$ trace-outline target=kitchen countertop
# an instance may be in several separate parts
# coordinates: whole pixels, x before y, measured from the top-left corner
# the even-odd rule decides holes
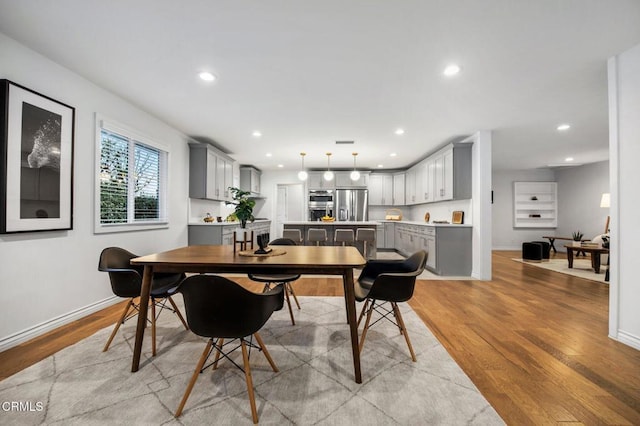
[[[199,221],[191,221],[187,224],[190,225],[194,225],[217,226],[239,226],[240,222],[239,221],[233,222],[228,222],[224,221],[220,222],[211,222],[207,223],[202,220]],[[271,222],[271,220],[265,219],[263,220],[256,220],[252,222],[247,222],[248,225],[252,223],[260,223]]]
[[[344,226],[353,225],[358,225],[377,226],[379,221],[332,221],[328,222],[318,221],[286,221],[283,225],[293,225],[316,226],[323,226],[346,225]]]
[[[460,224],[442,223],[438,223],[419,221],[409,221],[403,220],[399,221],[395,220],[385,220],[381,219],[381,220],[376,221],[382,223],[394,223],[412,225],[426,226],[439,227],[472,227],[472,224]]]

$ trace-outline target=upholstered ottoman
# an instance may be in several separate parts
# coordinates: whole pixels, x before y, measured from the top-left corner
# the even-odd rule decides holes
[[[550,257],[550,243],[545,241],[532,241],[532,243],[542,244],[542,259],[547,261]]]
[[[525,260],[538,261],[542,261],[543,257],[543,248],[542,244],[535,242],[524,242],[522,245],[522,259]]]

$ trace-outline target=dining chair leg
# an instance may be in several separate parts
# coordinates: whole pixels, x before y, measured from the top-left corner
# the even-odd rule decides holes
[[[286,283],[284,284],[285,288],[283,289],[284,291],[285,297],[288,307],[292,324],[293,325],[295,325],[295,320],[294,318],[292,309],[289,295],[287,290],[286,289]]]
[[[370,322],[373,311],[373,307],[375,303],[375,299],[371,301],[371,306],[367,312],[367,316],[363,330],[363,332],[361,337],[359,351],[361,352],[363,347]]]
[[[286,285],[290,293],[293,297],[298,309],[300,309],[300,305],[298,301],[297,297],[290,282],[286,284]]]
[[[261,349],[272,368],[274,372],[279,372],[278,368],[275,364],[267,349],[267,348],[258,332],[257,331],[254,335]]]
[[[114,329],[111,334],[106,344],[103,349],[103,353],[107,351],[121,325],[124,321],[128,314],[131,308],[134,304],[133,302],[134,298],[131,298],[126,305],[118,321],[115,325]]]
[[[394,310],[394,314],[398,323],[401,327],[402,331],[409,349],[411,356],[413,362],[417,362],[417,361],[410,339],[406,327],[399,309],[397,303],[392,302],[393,310]]]
[[[184,407],[189,396],[206,361],[210,352],[213,341],[213,339],[209,339],[205,348],[200,358],[189,383],[186,389],[182,399],[178,408],[175,414],[176,419],[181,415]]]
[[[184,326],[186,330],[189,330],[189,328],[185,320],[177,306],[172,297],[168,297],[168,299],[173,308],[175,313],[178,317]]]
[[[219,359],[222,352],[222,348],[224,343],[224,338],[219,338],[216,345],[216,353],[214,358],[214,362],[212,368],[212,370],[216,370],[218,366]]]
[[[154,297],[150,298],[151,306],[151,315],[152,335],[152,356],[156,356],[156,302],[154,298],[152,298]]]
[[[365,299],[365,304],[364,304],[358,319],[357,324],[357,328],[358,328],[360,324],[363,317],[367,311],[368,306],[369,302],[369,299]]]
[[[241,341],[241,347],[243,359],[244,370],[247,387],[254,425],[258,423],[258,416],[256,407],[255,398],[252,379],[247,348],[244,339],[240,339]]]

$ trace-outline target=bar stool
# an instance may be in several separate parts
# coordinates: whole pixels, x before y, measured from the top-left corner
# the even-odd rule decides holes
[[[308,242],[315,243],[316,246],[319,246],[321,242],[324,243],[327,241],[327,234],[326,229],[312,228],[311,227],[308,231],[307,240]]]
[[[351,229],[336,229],[334,236],[334,242],[339,243],[343,246],[347,245],[347,242],[350,246],[354,241],[354,231]]]
[[[301,244],[302,242],[302,235],[300,230],[298,229],[284,229],[283,232],[283,238],[287,238],[293,240],[297,244]]]
[[[356,242],[363,242],[363,257],[368,260],[367,249],[368,244],[375,242],[376,233],[376,229],[370,228],[357,228],[356,233]]]

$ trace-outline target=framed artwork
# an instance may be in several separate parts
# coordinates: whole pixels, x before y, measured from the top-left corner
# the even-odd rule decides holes
[[[72,229],[73,195],[73,152],[75,108],[69,106],[29,89],[7,80],[0,80],[0,162],[2,171],[0,175],[0,234],[23,232],[65,230]]]

